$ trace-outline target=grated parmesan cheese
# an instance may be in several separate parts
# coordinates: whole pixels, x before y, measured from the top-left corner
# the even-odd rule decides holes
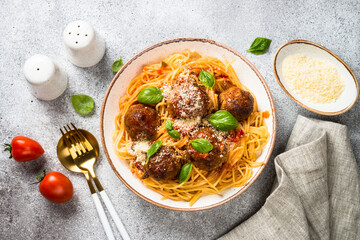
[[[176,103],[177,107],[178,110],[179,108],[180,116],[183,117],[187,117],[189,112],[196,112],[201,111],[204,107],[204,103],[202,100],[202,94],[199,89],[200,88],[196,86],[190,83],[184,86],[186,87],[182,86],[180,87],[178,92],[179,98],[178,102]]]
[[[196,126],[201,123],[201,117],[199,116],[195,118],[180,119],[176,119],[174,122],[174,127],[178,127],[179,129],[187,131],[192,129]]]
[[[171,91],[171,86],[170,84],[166,84],[162,86],[161,89],[163,91],[163,95],[166,100],[169,95]]]
[[[129,148],[129,153],[135,156],[136,160],[134,161],[139,162],[143,165],[146,163],[146,154],[149,149],[151,146],[150,142],[148,141],[136,141],[138,142],[134,142],[131,148],[130,150]]]
[[[313,103],[328,103],[335,102],[338,97],[340,96],[344,89],[344,82],[334,65],[327,61],[308,57],[299,54],[297,55],[291,55],[284,59],[282,68],[283,74],[287,82],[287,84],[294,93],[306,100]]]
[[[184,69],[178,76],[179,79],[186,80],[189,78],[190,73],[189,69]]]

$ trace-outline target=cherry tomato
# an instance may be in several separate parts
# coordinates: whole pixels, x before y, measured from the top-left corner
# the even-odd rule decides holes
[[[39,185],[39,190],[42,195],[47,199],[50,201],[57,203],[61,203],[66,202],[72,199],[73,197],[73,186],[71,182],[66,176],[59,172],[54,171],[46,174],[41,181]],[[45,174],[45,169],[43,173]]]
[[[22,162],[33,160],[41,156],[44,152],[44,150],[39,143],[32,139],[22,136],[17,136],[12,139],[11,145],[9,144],[5,144],[6,148],[5,149],[6,151],[10,151],[10,158],[14,157],[13,158],[17,161]]]

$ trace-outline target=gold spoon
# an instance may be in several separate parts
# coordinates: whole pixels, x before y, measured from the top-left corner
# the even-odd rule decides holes
[[[73,163],[81,172],[85,171],[86,173],[90,174],[94,181],[99,193],[103,200],[113,220],[123,239],[124,240],[131,240],[113,205],[110,200],[97,177],[94,170],[94,166],[97,161],[99,154],[99,145],[95,137],[90,133],[86,131],[81,129],[77,129],[74,124],[71,123],[73,130],[68,126],[70,125],[64,126],[66,133],[65,135],[61,129],[59,130],[62,132],[65,144],[71,147],[67,147],[71,159]],[[82,134],[85,132],[87,134]],[[106,229],[104,225],[105,231]]]
[[[64,138],[65,135],[61,128],[60,130],[63,136],[60,139],[57,146],[57,152],[58,158],[63,166],[70,171],[78,173],[83,173],[86,179],[94,202],[100,218],[100,220],[104,228],[106,234],[109,240],[115,240],[114,236],[104,210],[92,183],[90,179],[89,172],[85,170],[79,168],[74,161],[77,155],[73,147],[68,140],[69,139]],[[89,143],[93,146],[94,150],[94,154],[99,155],[99,147],[98,143],[96,139],[92,134],[85,130],[81,129],[77,129],[82,135],[88,139]]]
[[[66,146],[66,144],[62,136],[59,141],[57,145],[57,152],[58,158],[63,166],[69,170],[70,171],[78,173],[82,173],[84,174],[90,189],[91,194],[96,193],[96,192],[92,183],[90,179],[89,173],[87,170],[83,170],[78,167],[74,161],[71,155],[70,150],[71,146]],[[89,141],[94,148],[94,151],[97,156],[99,155],[99,145],[96,139],[92,134],[87,131],[82,129],[78,129]]]

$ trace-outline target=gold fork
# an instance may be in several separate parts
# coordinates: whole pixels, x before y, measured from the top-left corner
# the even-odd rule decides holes
[[[73,159],[77,166],[81,169],[89,172],[94,181],[97,188],[99,192],[103,191],[103,188],[94,171],[94,166],[98,158],[96,153],[94,149],[88,140],[84,136],[75,126],[72,122],[71,124],[74,129],[70,129],[69,125],[63,127],[68,135],[70,143],[75,151],[77,155]]]
[[[77,156],[74,158],[74,161],[79,168],[85,171],[88,171],[93,179],[96,186],[105,204],[121,235],[124,240],[131,240],[115,209],[113,205],[97,177],[94,170],[94,166],[98,158],[98,155],[94,148],[85,136],[77,129],[73,123],[71,123],[73,129],[70,128],[69,125],[65,126],[66,134],[70,143],[72,147],[75,151]]]
[[[60,140],[57,147],[58,157],[63,166],[69,170],[73,172],[77,172],[77,173],[81,172],[84,174],[90,189],[92,197],[98,213],[99,217],[104,229],[108,239],[111,240],[115,239],[108,220],[102,205],[90,178],[89,173],[87,170],[80,169],[76,164],[74,160],[79,156],[77,152],[79,146],[72,144],[69,139],[73,134],[73,132],[69,131],[64,126],[65,130],[65,134],[61,128],[60,130],[63,136]],[[89,135],[90,133],[86,131],[82,130],[85,134]],[[70,153],[70,158],[66,152]],[[92,138],[93,141],[96,138]],[[69,130],[71,128],[68,126]],[[62,144],[65,143],[65,147],[64,144]]]
[[[70,171],[78,173],[83,173],[87,181],[91,194],[96,193],[96,191],[91,181],[88,171],[78,168],[73,159],[75,159],[77,156],[76,152],[74,148],[72,148],[71,144],[67,138],[66,138],[64,133],[61,128],[60,130],[63,136],[60,140],[57,147],[57,154],[60,161],[62,165]],[[70,157],[67,155],[66,150],[70,153]]]

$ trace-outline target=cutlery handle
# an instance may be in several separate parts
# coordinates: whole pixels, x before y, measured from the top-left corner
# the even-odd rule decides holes
[[[126,230],[117,213],[105,191],[105,190],[101,191],[100,190],[100,195],[102,198],[109,212],[117,227],[121,235],[123,240],[130,240],[130,238]]]
[[[111,240],[115,240],[114,236],[112,231],[108,220],[104,211],[103,207],[97,194],[98,193],[93,193],[92,196],[94,202],[99,216],[104,229],[108,239]]]

